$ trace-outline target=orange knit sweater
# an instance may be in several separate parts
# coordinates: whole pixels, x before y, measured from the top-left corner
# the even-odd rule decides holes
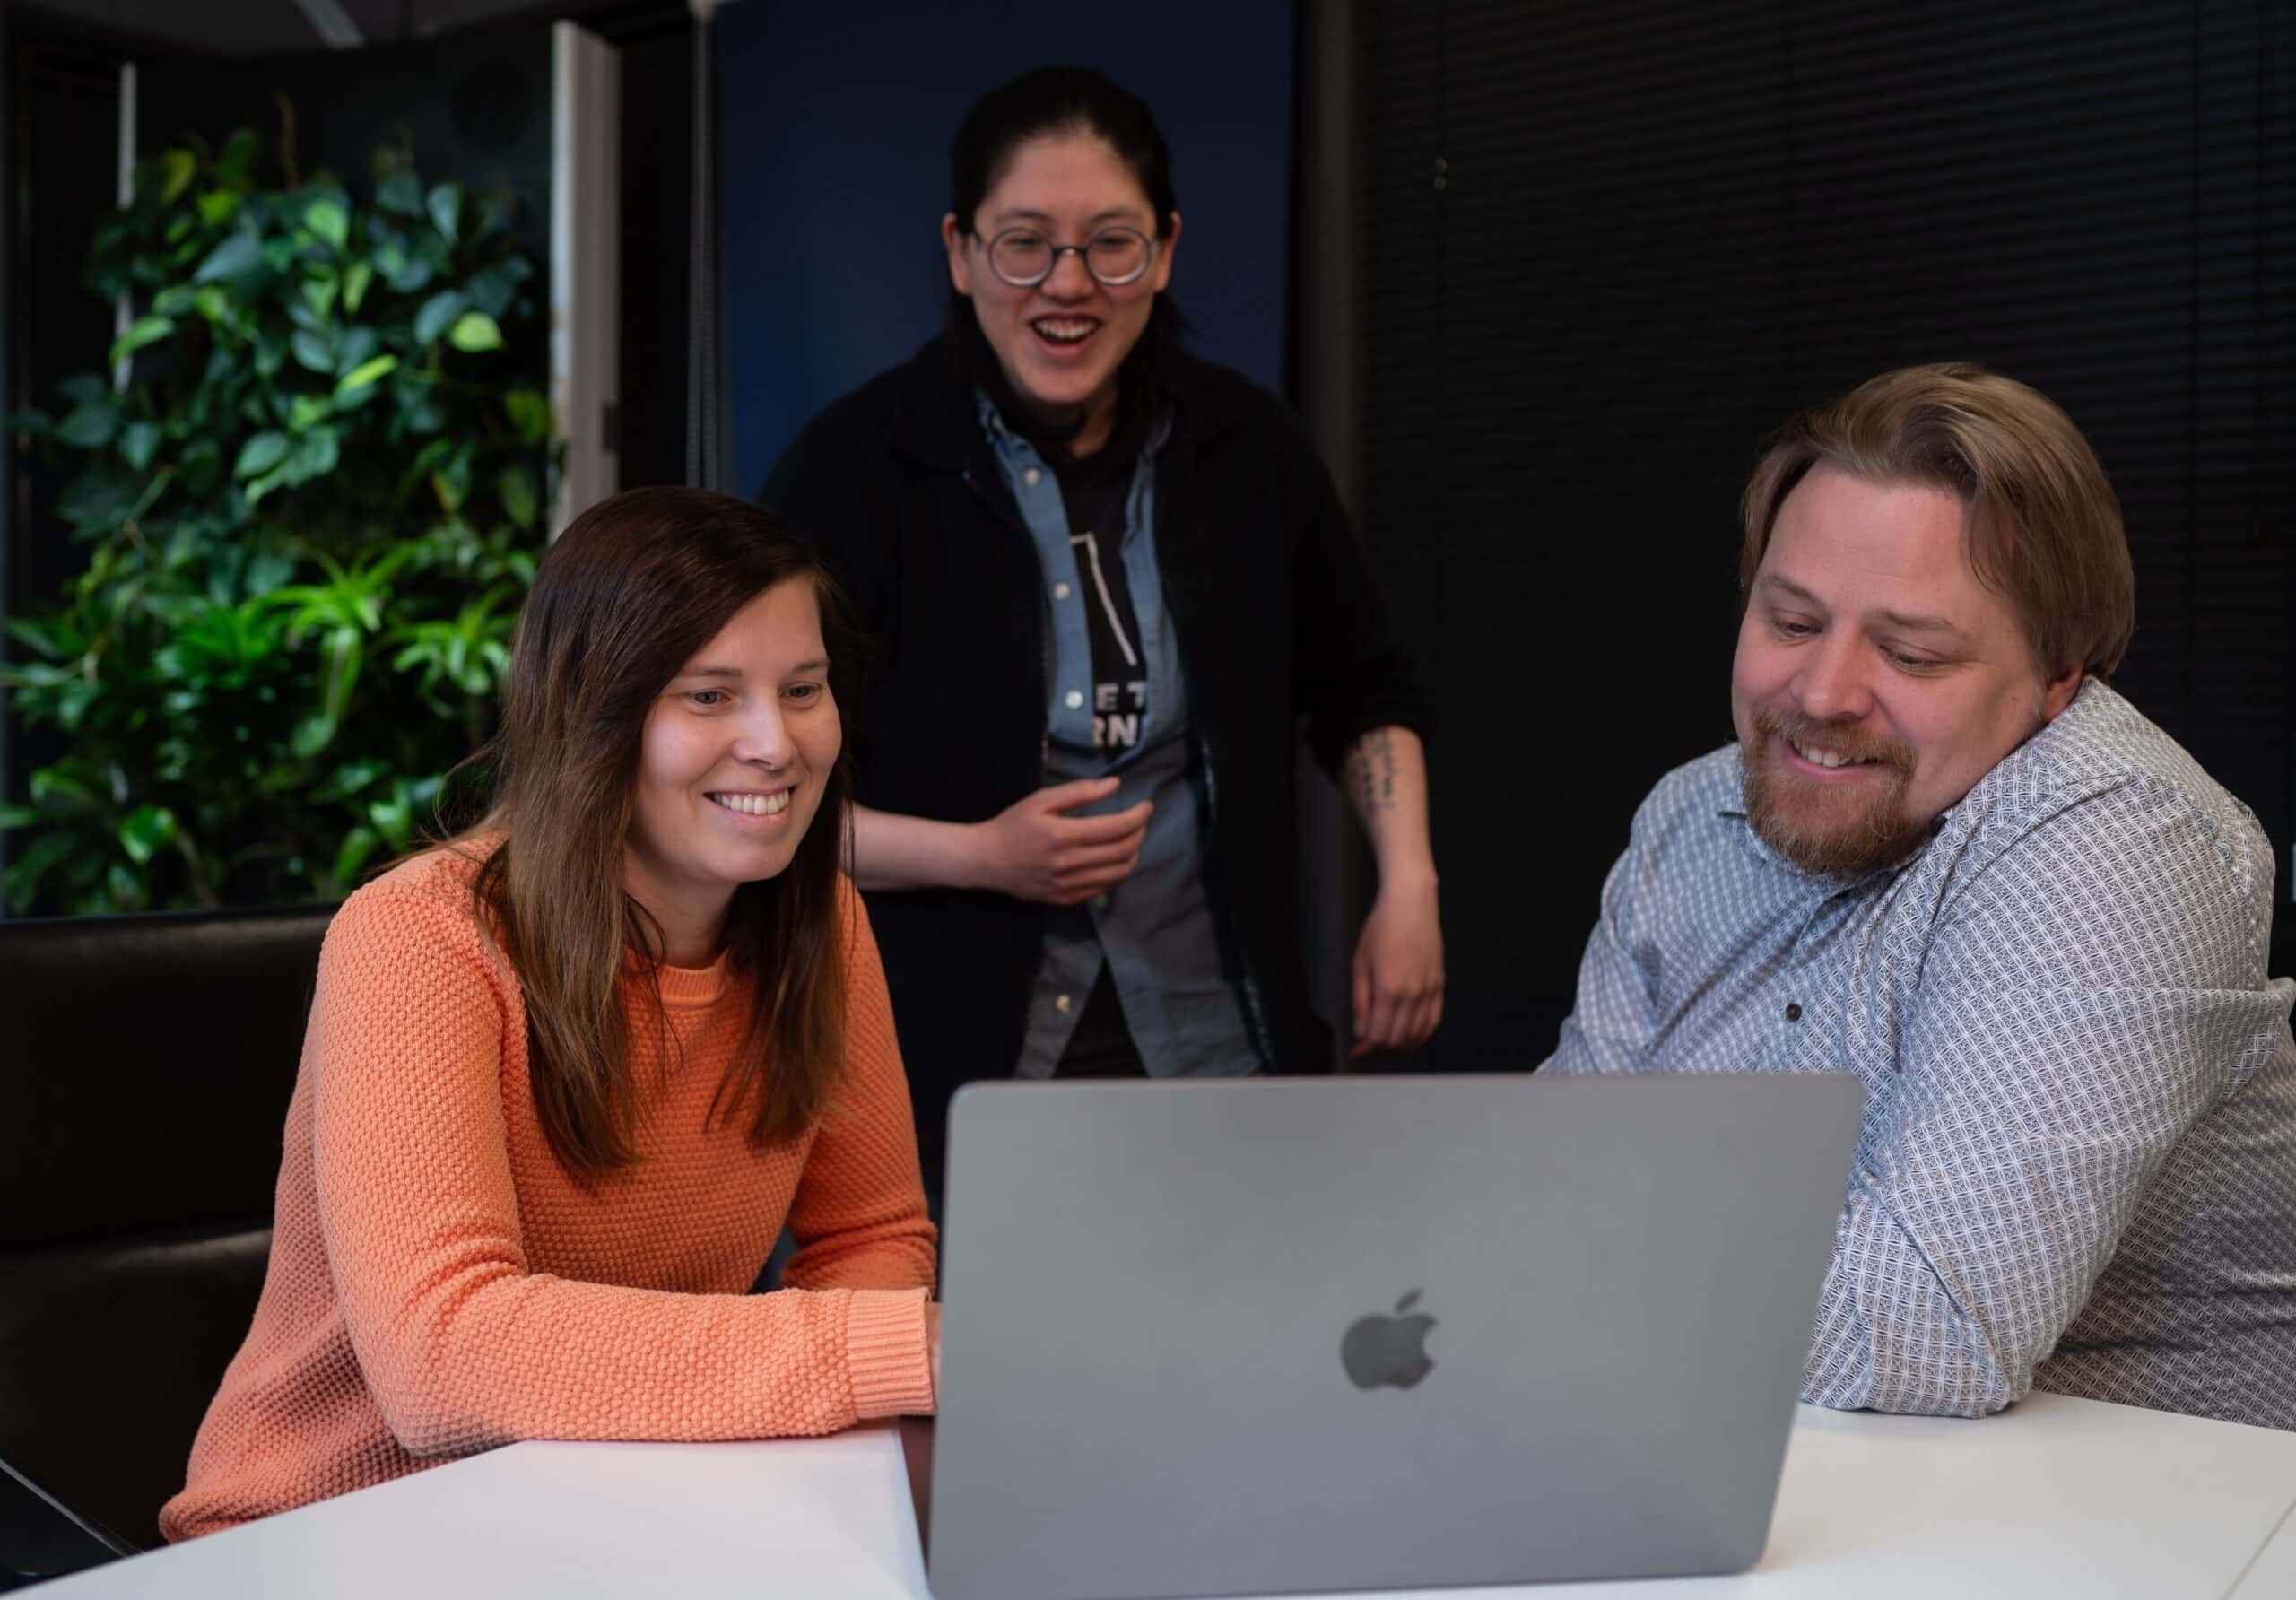
[[[470,860],[441,851],[406,863],[352,895],[330,926],[285,1137],[269,1270],[254,1323],[196,1436],[185,1489],[161,1510],[162,1532],[178,1540],[396,1477],[454,1457],[525,1439],[697,1440],[831,1432],[865,1418],[930,1411],[933,1395],[924,1308],[935,1257],[883,975],[859,898],[848,886],[849,1070],[820,1126],[791,1147],[752,1152],[738,1118],[705,1129],[705,1114],[747,1019],[747,987],[716,967],[664,970],[659,987],[677,1048],[665,1052],[651,1009],[630,985],[633,1079],[648,1092],[635,1167],[595,1186],[578,1183],[552,1155],[533,1108],[520,985],[473,918]],[[775,1294],[746,1294],[786,1220],[799,1246]]]

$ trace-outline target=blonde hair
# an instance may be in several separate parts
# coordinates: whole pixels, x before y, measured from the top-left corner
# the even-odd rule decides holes
[[[1742,498],[1741,589],[1750,591],[1785,498],[1813,467],[1825,464],[1874,483],[1918,483],[1951,491],[1967,507],[1967,552],[1979,580],[2011,602],[2045,671],[2053,678],[2077,665],[2089,676],[2106,679],[2118,664],[2135,630],[2134,576],[2118,498],[2086,439],[2062,410],[2035,390],[1974,363],[1943,363],[1900,369],[1873,378],[1841,398],[1807,409],[1784,425],[1757,466]]]

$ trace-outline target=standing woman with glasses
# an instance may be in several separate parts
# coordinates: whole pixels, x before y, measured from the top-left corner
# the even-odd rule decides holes
[[[762,499],[823,547],[878,642],[877,671],[851,723],[857,765],[851,872],[867,896],[887,970],[929,1173],[937,1171],[946,1095],[981,1077],[1232,1075],[1325,1068],[1329,1037],[1309,1011],[1299,950],[1292,751],[1300,717],[1318,759],[1342,778],[1378,854],[1380,889],[1352,961],[1352,1053],[1417,1047],[1441,1017],[1443,964],[1421,738],[1427,706],[1411,664],[1387,637],[1358,541],[1316,451],[1281,400],[1180,348],[1178,314],[1167,298],[1182,229],[1165,143],[1146,106],[1096,71],[1049,67],[1012,81],[973,105],[952,146],[953,202],[941,226],[952,292],[943,336],[817,416],[773,469]]]

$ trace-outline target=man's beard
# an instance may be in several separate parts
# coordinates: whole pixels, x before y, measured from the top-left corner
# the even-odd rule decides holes
[[[1903,859],[1926,842],[1933,819],[1914,817],[1903,808],[1914,762],[1911,752],[1897,742],[1874,738],[1772,709],[1755,714],[1752,739],[1741,747],[1745,804],[1751,826],[1766,844],[1794,865],[1813,874],[1857,876]],[[1831,786],[1786,770],[1776,743],[1779,737],[1857,760],[1874,760],[1887,769],[1885,781]]]

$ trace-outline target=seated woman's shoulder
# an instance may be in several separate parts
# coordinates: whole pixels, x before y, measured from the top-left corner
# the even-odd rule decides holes
[[[501,845],[502,836],[494,832],[463,836],[430,847],[397,861],[361,888],[359,895],[377,891],[391,893],[408,892],[446,894],[466,900],[481,867]]]
[[[385,869],[352,893],[336,914],[335,926],[341,928],[412,920],[427,925],[476,928],[473,888],[481,867],[500,843],[500,835],[475,835],[445,842],[407,857]]]

